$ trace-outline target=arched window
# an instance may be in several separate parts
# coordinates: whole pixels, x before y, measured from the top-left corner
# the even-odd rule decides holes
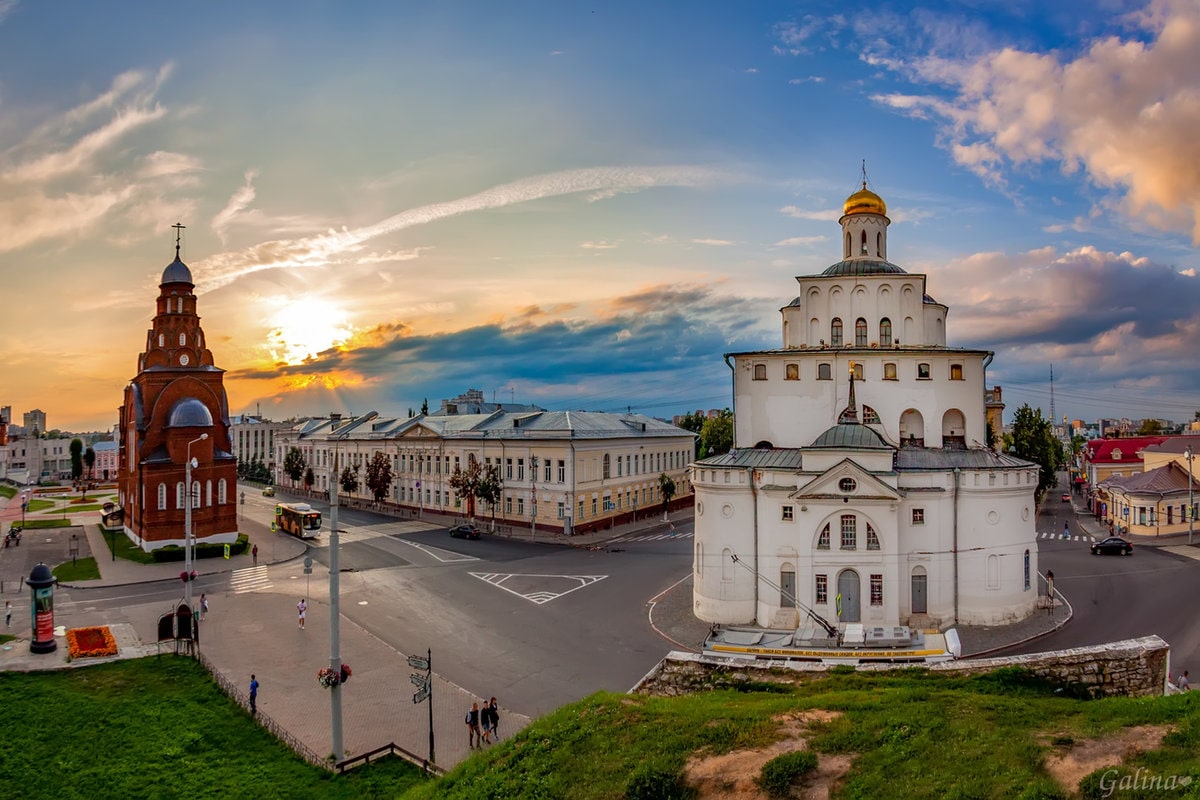
[[[885,258],[885,255],[883,251],[883,245],[882,232],[878,233],[877,232],[876,253],[877,257],[881,258]]]
[[[1031,587],[1031,561],[1030,550],[1026,549],[1024,552],[1024,589],[1028,591]]]
[[[732,552],[729,548],[725,548],[722,552],[721,559],[721,577],[722,581],[727,582],[732,581],[733,577],[732,570],[733,563],[732,556]]]
[[[163,334],[159,334],[158,337],[158,346],[163,348],[164,344],[164,338]]]
[[[165,483],[160,483],[158,486],[158,510],[166,510],[167,506],[167,488]]]
[[[986,588],[993,590],[999,588],[999,565],[998,556],[994,554],[990,554],[987,558],[986,567]]]
[[[176,486],[176,509],[184,509],[184,482],[178,482]]]
[[[879,346],[892,346],[892,325],[889,318],[884,318],[880,320]]]
[[[695,546],[695,572],[697,577],[701,577],[703,574],[703,546],[700,541],[696,541]]]
[[[219,480],[218,487],[218,504],[223,505],[228,502],[227,493],[227,484],[226,479],[223,478]]]
[[[876,532],[869,523],[867,525],[867,550],[873,550],[877,551],[881,549],[880,542]]]
[[[845,238],[844,257],[847,258],[851,257],[852,253],[852,241],[851,234],[847,231]]]
[[[767,380],[766,364],[755,364],[753,368],[753,379],[757,381]]]
[[[201,495],[201,486],[199,481],[193,481],[192,486],[191,498],[192,508],[198,508],[200,503]]]
[[[858,347],[866,347],[868,344],[868,332],[866,320],[862,318],[857,318],[855,325],[855,345]]]
[[[610,455],[606,453],[603,456],[603,479],[610,479],[611,475],[610,474],[611,464],[610,459]]]
[[[817,550],[830,550],[830,526],[826,523],[819,536],[817,542]]]
[[[213,489],[212,480],[210,479],[206,481],[205,500],[205,505],[211,507],[213,504]]]
[[[864,229],[861,233],[861,255],[868,255],[867,244],[867,234]]]
[[[843,340],[843,324],[840,318],[834,318],[831,323],[831,331],[830,344],[835,347],[842,346]]]
[[[186,333],[179,333],[179,346],[186,346]]]

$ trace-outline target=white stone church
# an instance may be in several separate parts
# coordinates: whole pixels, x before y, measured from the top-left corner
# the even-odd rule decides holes
[[[694,614],[703,621],[792,629],[804,620],[808,606],[830,622],[947,627],[957,622],[994,626],[1030,615],[1038,595],[1035,494],[1038,466],[986,448],[985,378],[993,352],[947,347],[946,322],[949,309],[928,294],[925,275],[907,273],[887,259],[888,217],[885,202],[864,184],[846,200],[841,218],[843,259],[817,275],[798,277],[800,294],[782,309],[782,349],[727,354],[733,373],[735,449],[692,465],[695,496]]]

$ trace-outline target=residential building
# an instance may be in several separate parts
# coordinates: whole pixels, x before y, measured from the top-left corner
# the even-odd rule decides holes
[[[1164,437],[1161,442],[1144,445],[1136,454],[1140,461],[1137,470],[1127,467],[1113,471],[1096,485],[1093,506],[1098,517],[1116,533],[1135,536],[1161,536],[1188,532],[1194,526],[1200,486],[1194,473],[1194,460],[1200,449],[1200,438],[1189,436]],[[1108,440],[1116,443],[1130,440]]]
[[[497,469],[504,488],[496,506],[476,507],[476,515],[506,526],[530,526],[567,532],[590,530],[662,512],[661,475],[668,475],[677,487],[671,507],[687,506],[692,501],[686,468],[694,449],[694,434],[639,414],[537,410],[516,412],[498,409],[489,413],[424,415],[407,419],[379,417],[375,412],[345,420],[338,414],[297,424],[293,431],[276,436],[276,483],[304,489],[303,477],[295,482],[282,471],[288,451],[296,447],[314,474],[313,492],[324,494],[340,473],[335,463],[355,470],[360,486],[354,493],[339,492],[341,497],[366,501],[374,499],[365,482],[365,466],[379,452],[391,460],[393,477],[386,506],[412,512],[467,513],[466,505],[450,485],[450,477],[471,461]]]
[[[45,412],[38,409],[23,413],[23,426],[28,435],[35,438],[47,432]]]
[[[239,464],[249,464],[255,460],[262,461],[270,471],[274,469],[275,438],[282,432],[291,431],[295,425],[294,421],[278,422],[266,420],[258,416],[236,415],[230,419],[230,431],[233,453]]]
[[[231,449],[229,415],[222,370],[216,367],[197,313],[197,299],[190,270],[180,259],[177,241],[175,259],[163,271],[152,326],[147,332],[144,351],[138,357],[138,373],[126,387],[120,413],[120,437],[118,461],[119,493],[126,535],[147,551],[168,545],[186,545],[185,522],[190,507],[194,541],[232,543],[237,539],[236,461]],[[196,464],[190,470],[191,487],[185,486],[189,458]]]
[[[990,625],[1021,619],[1033,611],[1038,596],[1035,492],[1038,466],[986,448],[985,380],[992,352],[947,346],[946,321],[950,309],[930,296],[924,275],[909,273],[887,260],[887,205],[863,183],[863,188],[847,199],[840,219],[843,259],[817,275],[801,276],[796,298],[782,308],[782,348],[725,355],[732,371],[735,448],[727,454],[696,462],[692,468],[695,496],[694,613],[705,622],[795,628],[807,608],[838,624],[946,626],[956,622]]]
[[[119,452],[119,443],[114,440],[95,441],[91,446],[95,456],[95,460],[92,470],[92,480],[105,481],[115,480],[118,474]]]

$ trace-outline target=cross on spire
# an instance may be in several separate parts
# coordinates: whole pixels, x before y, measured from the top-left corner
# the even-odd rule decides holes
[[[867,189],[867,177],[865,167],[865,159],[862,159],[862,185],[863,189]]]
[[[176,260],[178,260],[180,256],[180,243],[182,230],[186,227],[177,222],[172,228],[176,229]]]

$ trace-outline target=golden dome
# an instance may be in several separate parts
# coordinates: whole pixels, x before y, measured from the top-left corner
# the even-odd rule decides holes
[[[849,196],[843,206],[843,216],[861,213],[868,213],[886,216],[887,211],[886,204],[878,195],[867,189],[865,181],[861,190]]]

